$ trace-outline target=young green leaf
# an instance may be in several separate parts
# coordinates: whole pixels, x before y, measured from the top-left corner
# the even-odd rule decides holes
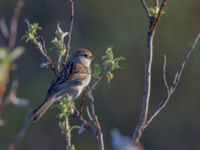
[[[54,46],[61,56],[63,56],[65,52],[66,48],[64,43],[64,39],[68,34],[68,32],[64,32],[59,25],[57,25],[57,29],[55,33],[55,36],[52,41],[51,41]]]
[[[96,79],[99,79],[100,77],[101,72],[102,74],[102,70],[99,64],[95,64],[94,67],[93,71],[94,69],[93,73],[93,77]]]
[[[27,30],[25,32],[25,36],[24,34],[23,39],[25,39],[27,43],[29,40],[33,40],[36,39],[37,34],[38,30],[39,30],[43,29],[38,25],[40,24],[36,23],[30,24],[27,20]]]
[[[109,82],[113,79],[114,76],[112,72],[107,72],[106,75],[108,83]]]

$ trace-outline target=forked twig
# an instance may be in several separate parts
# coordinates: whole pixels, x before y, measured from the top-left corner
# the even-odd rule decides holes
[[[154,31],[152,34],[148,34],[147,48],[147,52],[145,66],[144,84],[144,91],[142,103],[142,108],[140,118],[136,128],[133,135],[133,140],[135,144],[138,144],[143,133],[144,127],[146,123],[148,115],[149,104],[151,89],[151,71],[153,56],[153,41],[155,33]]]
[[[141,0],[142,5],[146,13],[147,17],[151,17],[151,14],[149,9],[147,5],[145,0]]]
[[[188,60],[190,57],[194,49],[200,38],[200,32],[199,32],[192,46],[188,51],[184,60],[181,65],[179,70],[174,77],[174,80],[172,84],[169,89],[169,92],[167,96],[164,100],[162,100],[159,106],[155,111],[151,117],[149,118],[144,127],[145,129],[153,120],[161,111],[166,106],[175,90],[178,85],[184,69],[186,64],[188,61]]]
[[[43,37],[38,37],[32,40],[34,41],[32,41],[36,46],[41,54],[43,55],[46,60],[46,62],[41,64],[41,68],[46,68],[50,67],[50,68],[55,75],[56,77],[58,74],[58,72],[54,64],[54,63],[51,58],[48,54],[47,50],[46,49],[45,41],[44,41]]]
[[[153,42],[155,34],[156,27],[160,19],[162,11],[165,5],[166,0],[163,0],[163,2],[160,7],[158,13],[157,17],[156,19],[154,15],[151,15],[151,14],[144,0],[141,0],[142,4],[148,16],[150,16],[149,18],[149,25],[147,37],[147,46],[146,57],[144,79],[144,90],[142,102],[142,108],[140,116],[139,121],[133,134],[133,140],[134,144],[138,144],[139,143],[143,133],[145,124],[146,124],[148,117],[149,103],[151,91],[151,72],[153,57]],[[150,13],[150,15],[148,14]]]

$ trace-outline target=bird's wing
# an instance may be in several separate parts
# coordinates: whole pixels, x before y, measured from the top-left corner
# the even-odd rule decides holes
[[[57,78],[56,83],[54,84],[58,85],[68,81],[82,81],[86,76],[86,75],[90,73],[88,68],[85,66],[81,64],[76,63],[72,63],[69,70],[67,71],[69,72],[64,73],[61,78]]]
[[[81,64],[73,64],[73,67],[71,68],[73,68],[69,73],[66,78],[68,79],[66,80],[83,80],[86,76],[86,75],[90,73],[89,69],[87,69],[89,68]]]
[[[81,84],[82,84],[82,82],[87,76],[90,72],[90,70],[85,66],[81,64],[75,63],[71,63],[70,65],[69,63],[68,69],[65,70],[67,71],[62,71],[60,76],[57,77],[56,80],[53,81],[48,91],[47,95],[53,95],[60,91],[60,87],[63,87],[63,85],[72,84],[76,85]]]

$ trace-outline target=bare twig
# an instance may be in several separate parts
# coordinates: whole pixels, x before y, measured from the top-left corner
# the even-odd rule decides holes
[[[74,15],[75,17],[74,13],[75,15],[74,10],[74,1],[72,0],[70,0],[70,7],[71,5],[70,9],[71,7],[70,23],[69,34],[68,35],[67,48],[64,53],[64,58],[63,56],[64,60],[63,58],[65,65],[67,62],[67,61],[69,53],[71,47],[71,43],[72,33],[74,22]]]
[[[141,0],[142,5],[146,13],[147,17],[150,17],[151,15],[150,11],[147,5],[145,0]]]
[[[164,7],[166,4],[166,0],[163,0],[163,1],[160,8],[159,9],[158,14],[156,18],[150,14],[149,23],[149,27],[147,37],[147,43],[146,60],[145,64],[144,83],[144,91],[142,103],[142,107],[141,114],[139,120],[139,121],[133,134],[133,140],[135,144],[137,144],[139,143],[143,133],[145,125],[147,121],[149,105],[150,96],[151,92],[151,71],[153,56],[153,43],[156,27],[160,20],[162,11]],[[146,5],[144,0],[142,2],[142,4],[146,11],[146,13],[150,13],[148,8]]]
[[[38,41],[38,39],[34,39],[33,42],[37,47],[42,55],[46,58],[47,62],[52,63],[52,61],[48,54],[47,55],[47,50],[45,48],[44,42],[43,38],[40,37]]]
[[[158,12],[157,16],[151,28],[150,32],[154,32],[156,29],[162,15],[163,10],[167,3],[167,0],[163,0]]]
[[[174,80],[171,86],[170,87],[169,93],[168,93],[167,97],[163,100],[161,102],[159,106],[154,113],[149,119],[146,123],[144,127],[145,129],[152,121],[160,112],[164,107],[165,109],[165,107],[170,99],[176,88],[179,83],[180,79],[182,75],[183,69],[184,71],[185,66],[188,61],[189,57],[190,59],[191,54],[193,51],[196,45],[200,38],[200,32],[199,32],[192,46],[188,51],[184,60],[181,65],[180,69],[179,70],[174,77]]]
[[[164,55],[164,59],[163,70],[163,78],[166,89],[167,90],[167,94],[169,94],[169,87],[166,76],[166,55]]]
[[[41,67],[44,68],[42,67],[46,67],[48,68],[49,66],[54,73],[56,77],[58,73],[57,69],[56,69],[54,64],[52,60],[48,54],[46,49],[45,42],[42,37],[38,37],[37,39],[33,39],[33,42],[39,50],[42,55],[44,56],[47,61],[47,62],[42,64]]]
[[[147,51],[145,67],[144,84],[144,92],[143,97],[142,110],[138,124],[134,132],[133,136],[133,140],[135,144],[138,144],[142,135],[144,129],[144,125],[146,124],[148,112],[149,104],[150,95],[151,91],[151,71],[153,56],[153,46],[154,32],[150,34],[148,34],[147,45]]]
[[[83,116],[76,115],[76,117],[80,119],[82,123],[82,125],[84,128],[92,131],[96,137],[97,137],[99,150],[104,150],[104,146],[103,133],[99,122],[97,116],[95,112],[94,102],[94,98],[92,94],[92,92],[95,88],[96,86],[102,78],[101,76],[98,80],[94,80],[93,82],[85,92],[85,94],[87,97],[89,101],[89,106],[87,107],[87,111],[88,117],[90,121],[91,122],[89,122],[82,117]],[[76,114],[78,114],[77,112]]]
[[[8,27],[7,26],[4,18],[1,18],[0,21],[0,31],[5,41],[7,41],[9,39],[10,35],[9,34]]]
[[[159,0],[154,0],[154,7],[159,7]]]
[[[96,134],[98,142],[98,146],[99,150],[104,150],[104,146],[103,133],[101,129],[101,127],[97,117],[96,113],[95,113],[94,100],[93,96],[91,92],[88,93],[89,103],[89,109],[93,124],[95,125],[98,130],[97,134]]]
[[[67,145],[67,150],[71,150],[72,146],[71,141],[71,133],[69,124],[69,120],[68,117],[65,117],[64,119],[66,132],[65,133]]]
[[[86,129],[92,132],[95,136],[97,135],[99,130],[98,129],[96,125],[94,123],[93,125],[93,120],[91,116],[89,108],[87,106],[87,111],[89,119],[89,121],[88,121],[85,119],[83,117],[78,110],[75,110],[74,114],[73,115],[74,117],[78,119],[81,123],[81,126],[79,130],[79,134],[83,133],[85,130]]]
[[[13,49],[15,45],[16,42],[17,32],[18,21],[21,10],[24,4],[23,0],[18,0],[15,8],[13,16],[11,20],[10,35],[10,39],[8,44],[8,48],[11,49]]]

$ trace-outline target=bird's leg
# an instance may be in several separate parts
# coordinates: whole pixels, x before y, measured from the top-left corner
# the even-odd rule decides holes
[[[83,103],[84,99],[82,99],[84,98],[80,99],[80,105],[78,109],[74,106],[76,105],[73,106],[74,111],[73,116],[76,118],[82,118],[82,116],[84,108],[84,101]]]
[[[78,112],[79,110],[79,117],[82,117],[83,112],[84,108],[84,99],[82,97],[81,102],[79,108]]]

